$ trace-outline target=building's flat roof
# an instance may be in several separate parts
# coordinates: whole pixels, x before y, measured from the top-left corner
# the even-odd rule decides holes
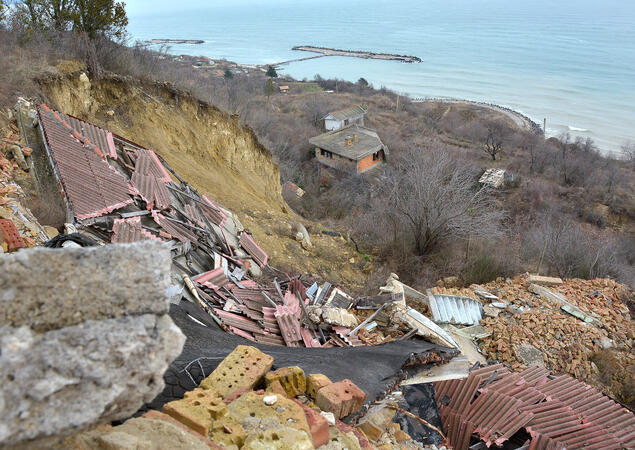
[[[361,126],[355,124],[338,130],[328,132],[312,138],[308,140],[312,145],[339,155],[356,161],[365,157],[382,149],[387,153],[387,150],[375,130]],[[353,142],[351,146],[345,146],[345,137],[352,137],[357,134],[357,142]]]
[[[344,120],[348,118],[357,117],[357,116],[366,114],[367,111],[359,105],[354,105],[349,107],[342,109],[330,112],[323,117],[323,119],[327,119]]]

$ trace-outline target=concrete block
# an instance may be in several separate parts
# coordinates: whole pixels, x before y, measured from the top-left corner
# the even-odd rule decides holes
[[[535,284],[544,286],[548,286],[563,285],[563,280],[558,277],[551,277],[535,275],[529,275],[527,279],[527,284]]]
[[[306,380],[304,372],[299,366],[293,366],[279,369],[273,372],[270,372],[265,375],[265,382],[267,386],[270,386],[273,382],[278,381],[281,385],[288,397],[295,397],[306,392]]]
[[[306,392],[311,398],[315,399],[318,391],[322,388],[333,383],[326,375],[320,374],[310,374],[307,378],[307,385]]]
[[[243,387],[249,389],[253,389],[263,378],[273,365],[274,358],[265,354],[256,348],[251,346],[239,345],[226,357],[208,377],[201,382],[200,387],[204,389],[213,389],[217,392],[224,398],[237,389]]]
[[[26,326],[15,328],[5,325],[0,328],[0,377],[3,381],[0,397],[0,447],[22,441],[49,436],[69,434],[94,424],[107,423],[129,417],[164,390],[163,374],[173,359],[179,356],[186,338],[167,315],[158,317],[152,314],[138,316],[85,322],[78,325],[36,334]]]
[[[169,304],[166,293],[170,283],[171,256],[169,246],[156,242],[147,241],[130,244],[118,244],[95,247],[54,249],[43,248],[25,249],[19,252],[0,256],[0,323],[15,326],[26,325],[37,331],[42,332],[79,324],[87,320],[109,319],[134,314],[168,314]]]
[[[251,434],[248,436],[242,449],[251,450],[310,450],[314,449],[311,439],[307,433],[288,427],[282,427],[275,429],[270,429]]]
[[[260,395],[254,392],[249,392],[233,402],[228,407],[229,414],[235,419],[240,422],[247,418],[264,419],[274,419],[282,425],[294,428],[306,432],[310,437],[310,431],[308,423],[303,410],[298,404],[291,400],[280,396],[274,405],[266,405],[263,400],[264,395]]]
[[[346,379],[339,382],[333,383],[319,390],[317,394],[316,401],[319,408],[324,411],[333,412],[337,418],[342,418],[360,410],[366,399],[366,394],[351,381]]]

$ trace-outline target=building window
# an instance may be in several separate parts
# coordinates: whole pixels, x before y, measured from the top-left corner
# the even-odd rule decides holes
[[[333,153],[325,150],[324,149],[320,149],[320,153],[323,157],[332,159],[333,157]]]
[[[345,119],[344,121],[344,125],[347,126],[349,125],[349,119]]]
[[[380,159],[379,154],[379,152],[377,152],[373,154],[373,161],[376,161]]]

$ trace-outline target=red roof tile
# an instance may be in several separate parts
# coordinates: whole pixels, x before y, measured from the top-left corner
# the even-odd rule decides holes
[[[68,129],[55,117],[54,113],[39,107],[40,123],[49,149],[66,196],[71,204],[75,218],[82,219],[99,216],[123,207],[133,202],[131,195],[134,191],[122,174],[112,167],[96,153],[93,148],[88,148],[71,135]]]
[[[97,152],[107,156],[113,159],[117,159],[117,154],[112,133],[94,125],[86,122],[73,116],[67,115],[62,113],[58,113],[63,122],[65,122],[76,131],[77,131],[82,141],[86,143],[89,142],[97,147]]]
[[[115,219],[113,226],[113,234],[111,242],[116,243],[127,243],[145,240],[154,240],[163,241],[142,227],[140,217],[133,217],[126,219]]]

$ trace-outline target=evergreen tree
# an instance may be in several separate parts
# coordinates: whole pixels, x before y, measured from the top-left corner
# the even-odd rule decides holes
[[[234,75],[233,73],[230,69],[226,69],[224,73],[224,78],[227,79],[232,79]]]
[[[273,78],[277,78],[278,76],[275,67],[271,66],[268,66],[268,68],[266,74],[268,77]]]

